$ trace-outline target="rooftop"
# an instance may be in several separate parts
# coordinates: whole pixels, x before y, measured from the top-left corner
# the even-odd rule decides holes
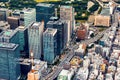
[[[103,8],[100,14],[104,16],[110,16],[110,12],[109,8]]]
[[[35,10],[34,8],[25,8],[21,11],[23,12],[27,12],[27,13],[31,12]]]
[[[23,26],[19,26],[17,29],[21,31],[23,31],[27,28]]]
[[[48,29],[44,32],[47,34],[50,34],[55,35],[57,33],[57,29],[50,28],[46,28]]]
[[[58,17],[53,16],[49,18],[51,19],[49,20],[58,20]]]
[[[10,38],[15,34],[16,34],[17,31],[15,30],[9,30],[11,29],[4,31],[0,34],[0,37],[5,37]]]
[[[71,8],[73,6],[67,6],[63,5],[65,6],[61,6],[61,8]]]
[[[53,4],[42,3],[38,3],[36,6],[48,7],[53,7],[55,5]]]
[[[40,27],[41,23],[42,22],[36,22],[34,23],[29,27],[33,29],[38,29]]]
[[[60,25],[65,21],[59,20],[55,20],[57,21],[48,21],[47,25],[48,24],[53,24]]]
[[[6,43],[0,42],[0,50],[6,49],[7,50],[12,50],[17,49],[15,48],[19,46],[16,44],[10,43]]]
[[[13,14],[21,14],[19,13],[24,12],[28,13],[34,11],[32,10],[36,10],[33,8],[25,8],[22,10],[15,10],[14,9]]]
[[[8,17],[8,19],[13,19],[18,20],[19,18],[12,16],[14,17]]]
[[[29,65],[31,64],[30,59],[28,59],[20,58],[19,60],[20,64]]]
[[[69,70],[65,70],[63,69],[59,75],[66,76],[68,76]]]

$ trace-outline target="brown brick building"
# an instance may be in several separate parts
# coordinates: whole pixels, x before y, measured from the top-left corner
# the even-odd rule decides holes
[[[82,39],[82,40],[86,38],[87,34],[87,31],[86,26],[82,25],[82,26],[79,27],[81,28],[78,28],[76,33],[77,37],[77,39]]]

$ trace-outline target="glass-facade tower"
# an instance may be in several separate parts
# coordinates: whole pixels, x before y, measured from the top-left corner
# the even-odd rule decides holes
[[[57,29],[47,28],[47,29],[43,34],[43,48],[44,56],[44,60],[47,61],[48,64],[53,64],[57,55]]]
[[[40,3],[36,5],[36,21],[39,22],[43,20],[44,20],[45,24],[45,27],[46,29],[46,25],[49,20],[51,16],[54,16],[55,9],[55,5],[52,4]]]
[[[44,23],[45,22],[36,22],[32,24],[31,24],[28,29],[29,39],[29,53],[32,51],[34,54],[34,58],[36,59],[40,59],[41,57],[42,50],[42,46],[43,42],[42,44],[43,38],[41,37],[43,37]]]
[[[19,36],[19,40],[20,50],[22,54],[22,56],[27,57],[29,57],[29,53],[28,55],[29,51],[28,40],[28,27],[20,26],[15,30],[18,30]]]
[[[58,51],[58,56],[62,51],[62,50],[64,47],[64,21],[59,20],[55,21],[56,20],[52,20],[48,22],[46,27],[48,28],[52,28],[57,29],[57,31],[58,37],[57,35],[58,39],[57,38],[58,47],[57,45]],[[66,37],[67,37],[67,36],[66,35]]]
[[[20,52],[19,46],[17,44],[9,43],[1,43],[0,41],[0,79],[3,78],[1,79],[10,80],[18,80],[18,78],[20,75],[20,66],[18,62],[17,63],[17,59],[19,59],[20,55],[19,50]]]

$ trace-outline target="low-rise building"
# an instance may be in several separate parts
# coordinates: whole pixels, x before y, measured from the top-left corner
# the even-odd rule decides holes
[[[110,15],[109,8],[106,8],[102,10],[100,14],[101,15],[96,15],[95,18],[94,25],[97,26],[104,26],[109,27],[111,22],[110,23],[111,18]]]
[[[74,71],[72,70],[65,70],[63,69],[60,73],[57,79],[58,80],[71,80],[72,76],[74,75]]]
[[[82,25],[77,29],[76,36],[77,34],[77,39],[78,39],[82,40],[86,38],[87,34],[87,27],[83,25]]]
[[[0,32],[4,31],[5,30],[10,29],[10,24],[9,26],[8,22],[2,21],[0,21]]]
[[[41,76],[42,70],[47,69],[47,62],[41,61],[37,59],[36,59],[33,61],[33,65],[31,70],[28,74],[27,80],[41,80]]]

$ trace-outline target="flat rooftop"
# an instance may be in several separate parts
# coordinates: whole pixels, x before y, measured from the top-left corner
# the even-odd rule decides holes
[[[9,43],[1,42],[0,42],[0,50],[5,50],[3,49],[10,50],[15,50],[18,46],[18,44]]]
[[[100,14],[101,15],[106,16],[110,16],[110,9],[108,8],[103,8]]]
[[[37,71],[43,67],[43,66],[47,64],[47,62],[36,59],[34,59],[34,68],[33,66],[34,70],[36,70]],[[30,65],[31,63],[31,59],[25,58],[27,59],[21,58],[19,60],[20,64]]]
[[[15,34],[16,34],[17,31],[15,30],[8,29],[10,30],[3,31],[0,35],[0,37],[3,37],[10,38]]]
[[[63,5],[65,6],[61,6],[61,8],[71,8],[73,6],[67,6]]]
[[[50,28],[46,28],[48,29],[43,33],[48,34],[56,35],[55,34],[57,33],[57,29]]]
[[[60,20],[54,21],[53,19],[52,21],[47,21],[49,22],[46,24],[51,24],[62,25],[63,22],[64,24],[64,21]]]
[[[53,16],[49,18],[51,19],[49,20],[58,20],[58,17]]]
[[[47,62],[36,59],[34,59],[34,65],[35,63],[34,70],[39,70],[44,66],[48,63]]]
[[[8,19],[11,19],[18,20],[19,18],[12,16],[14,17],[8,17]]]
[[[33,29],[39,29],[39,28],[42,23],[40,22],[34,22],[31,26],[30,24],[30,28]]]
[[[30,65],[31,64],[31,60],[26,58],[27,59],[21,58],[19,60],[20,64],[26,65]]]
[[[35,6],[47,7],[53,7],[55,5],[53,4],[42,3],[39,3]]]
[[[21,11],[22,12],[26,12],[27,13],[31,12],[35,10],[34,8],[26,8]]]
[[[15,10],[12,12],[14,16],[14,14],[20,14],[22,12],[29,13],[33,11],[34,10],[36,9],[33,8],[26,8],[22,10]]]
[[[26,30],[27,28],[28,27],[20,26],[17,28],[17,30],[22,31]]]

